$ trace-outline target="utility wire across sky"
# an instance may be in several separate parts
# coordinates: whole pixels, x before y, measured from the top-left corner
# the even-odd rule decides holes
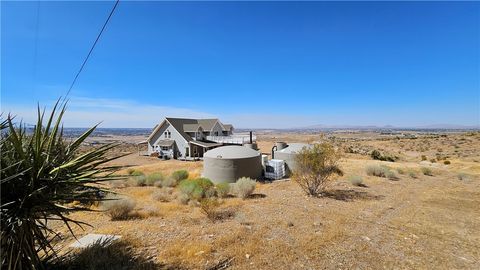
[[[68,96],[75,84],[78,78],[86,64],[95,47],[98,42],[108,23],[115,11],[118,5],[120,0],[116,0],[116,1],[111,11],[104,24],[96,38],[86,57],[83,62],[80,68],[76,74],[65,96],[65,98]]]

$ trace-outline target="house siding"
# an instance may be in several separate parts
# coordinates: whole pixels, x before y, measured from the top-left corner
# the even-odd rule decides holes
[[[209,134],[212,136],[222,136],[223,134],[223,130],[219,122],[216,122],[216,123],[212,129],[212,132]],[[216,131],[217,133],[217,134],[215,133]]]
[[[175,141],[174,152],[175,152],[174,157],[185,157],[186,147],[188,147],[188,143],[178,131],[166,121],[157,131],[152,137],[148,144],[148,153],[150,154],[154,152],[154,148],[160,140],[170,139]],[[165,132],[170,132],[172,137],[168,138],[164,137]]]

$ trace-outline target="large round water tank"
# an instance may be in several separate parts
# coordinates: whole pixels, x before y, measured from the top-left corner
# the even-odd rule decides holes
[[[286,175],[290,175],[292,171],[296,169],[296,163],[295,158],[298,152],[300,152],[304,147],[308,148],[313,147],[309,144],[301,143],[289,143],[287,147],[282,149],[283,150],[275,151],[274,154],[274,158],[277,159],[284,160],[286,165]]]
[[[233,183],[237,181],[241,177],[249,177],[253,179],[259,179],[262,173],[261,156],[259,152],[249,148],[241,146],[223,146],[207,151],[204,155],[204,167],[203,176],[210,179],[215,183],[220,183],[224,182]]]

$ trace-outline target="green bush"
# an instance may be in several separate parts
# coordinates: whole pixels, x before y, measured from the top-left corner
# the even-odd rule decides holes
[[[183,180],[187,179],[189,175],[188,171],[184,170],[178,170],[174,172],[173,172],[171,176],[174,179],[178,182]]]
[[[371,165],[367,167],[366,170],[367,175],[372,176],[382,177],[386,178],[389,171],[390,171],[388,167],[376,165]]]
[[[144,183],[148,186],[153,186],[155,182],[162,181],[164,179],[164,175],[162,173],[158,172],[150,174],[146,178],[146,183]]]
[[[249,197],[253,192],[255,189],[256,185],[256,181],[251,179],[247,177],[243,177],[238,179],[236,183],[232,184],[232,193],[236,196],[244,199]]]
[[[145,186],[147,182],[147,179],[145,175],[140,175],[136,176],[133,176],[129,178],[129,182],[128,180],[130,186]]]
[[[423,174],[429,176],[433,176],[433,172],[430,168],[424,167],[422,167],[421,170]]]
[[[179,183],[179,189],[181,193],[187,195],[190,201],[191,200],[195,200],[199,201],[201,199],[206,197],[206,195],[210,195],[211,190],[210,192],[209,190],[214,188],[214,185],[209,178],[197,178],[192,180],[186,179],[184,180]]]
[[[130,174],[132,176],[142,176],[145,174],[141,171],[137,170],[133,170]]]
[[[109,153],[117,144],[107,144],[87,150],[81,147],[97,126],[87,130],[77,138],[66,138],[62,126],[64,121],[63,117],[67,103],[58,101],[51,112],[42,111],[39,105],[37,118],[32,127],[27,129],[18,117],[10,115],[5,118],[0,113],[0,151],[1,163],[0,168],[1,214],[0,223],[1,233],[0,237],[1,269],[43,269],[50,258],[56,258],[60,249],[54,246],[60,241],[51,241],[57,238],[51,235],[64,228],[56,227],[52,232],[51,221],[59,223],[55,225],[69,227],[75,225],[82,225],[81,221],[75,220],[80,216],[72,213],[90,210],[88,206],[103,199],[105,192],[104,188],[97,183],[121,179],[111,174],[117,168],[106,163],[112,160]],[[65,205],[73,202],[81,202],[78,204]]]
[[[228,183],[220,183],[215,186],[216,190],[217,196],[221,198],[226,198],[228,195],[230,191],[230,184]]]
[[[361,176],[355,175],[350,175],[348,179],[351,184],[355,186],[361,186],[363,182],[363,178]]]
[[[317,196],[325,191],[329,184],[333,182],[335,176],[342,176],[344,172],[340,169],[339,162],[341,156],[341,152],[332,143],[324,142],[319,144],[315,144],[310,148],[305,147],[297,153],[295,160],[296,166],[292,173],[291,179],[298,184],[305,193],[311,196]],[[237,186],[235,183],[234,187]]]

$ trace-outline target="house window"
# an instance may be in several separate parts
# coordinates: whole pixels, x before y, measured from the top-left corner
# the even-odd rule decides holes
[[[168,138],[171,138],[171,133],[172,132],[168,131]]]
[[[161,149],[165,151],[169,150],[170,149],[166,146],[162,146]]]
[[[167,134],[167,130],[166,132],[165,130],[164,137],[167,138],[168,132]]]

